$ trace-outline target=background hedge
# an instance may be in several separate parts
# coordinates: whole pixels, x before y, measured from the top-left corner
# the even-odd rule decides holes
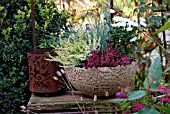
[[[28,51],[32,50],[32,37],[31,12],[31,0],[0,0],[0,113],[13,113],[20,112],[20,105],[26,105],[31,93],[28,88],[28,77],[27,54]],[[61,29],[67,29],[66,24],[68,16],[64,13],[60,13],[56,8],[54,2],[50,0],[35,0],[35,8],[36,30],[37,46],[47,47],[47,42],[50,42],[56,39]]]

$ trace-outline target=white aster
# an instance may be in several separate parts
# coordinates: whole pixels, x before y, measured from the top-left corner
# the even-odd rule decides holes
[[[142,17],[140,17],[139,20],[143,22],[147,22],[145,21],[147,20]]]
[[[141,17],[139,18],[140,24],[141,25],[145,27],[147,26],[145,18]]]
[[[116,16],[111,19],[115,22],[127,22],[127,19],[122,17]]]
[[[137,37],[133,37],[131,40],[130,38],[130,42],[136,41],[137,39]]]
[[[147,25],[147,24],[141,21],[140,20],[140,25],[144,26],[145,28]]]
[[[132,21],[130,19],[117,16],[116,16],[112,18],[114,20],[112,21],[119,22],[127,22]]]
[[[101,14],[100,15],[100,22],[102,23],[106,23],[105,16],[103,13]]]
[[[114,9],[110,9],[110,13],[115,13],[116,11]]]
[[[128,31],[132,31],[134,29],[130,26],[129,26],[125,29]]]
[[[120,23],[111,24],[112,27],[126,27],[126,23],[124,22],[118,22]]]
[[[137,24],[138,23],[141,25],[145,27],[147,26],[146,21],[146,19],[142,17],[139,18],[139,23],[138,20],[138,19],[137,16],[135,20]]]
[[[131,26],[138,27],[139,26],[138,23],[131,20],[127,23],[130,27]]]

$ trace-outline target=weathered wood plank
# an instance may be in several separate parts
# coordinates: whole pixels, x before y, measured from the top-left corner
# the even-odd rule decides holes
[[[113,99],[109,98],[98,98],[97,101],[93,101],[93,97],[88,97],[83,95],[78,92],[74,91],[74,97],[70,92],[66,92],[60,95],[52,96],[44,97],[46,96],[38,96],[34,94],[33,93],[29,101],[27,106],[27,110],[32,111],[44,111],[42,110],[49,111],[58,111],[69,110],[80,111],[78,104],[79,104],[82,109],[85,110],[89,111],[92,110],[112,110],[113,106],[114,108],[115,103],[113,103]],[[83,100],[80,99],[82,98]]]

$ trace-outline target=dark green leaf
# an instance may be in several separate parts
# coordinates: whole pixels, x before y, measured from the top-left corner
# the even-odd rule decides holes
[[[170,65],[167,69],[166,68],[164,72],[166,73],[166,72],[170,71]]]
[[[165,112],[166,114],[170,114],[170,108],[161,106],[155,105],[155,108],[157,108],[161,111]]]
[[[170,28],[170,22],[168,22],[166,23],[154,33],[158,34],[159,34],[159,33],[164,31]]]
[[[161,114],[154,108],[147,107],[143,109],[138,112],[137,114]]]
[[[113,100],[113,102],[117,102],[126,101],[128,99],[119,98],[117,98]]]
[[[156,89],[160,82],[162,78],[162,68],[160,58],[158,58],[160,57],[156,58],[149,68],[149,70],[148,77],[146,77],[144,83],[144,87],[148,89],[151,88],[152,89]]]
[[[146,95],[146,91],[142,90],[138,90],[140,91],[134,91],[128,94],[128,100],[135,100],[141,98]]]

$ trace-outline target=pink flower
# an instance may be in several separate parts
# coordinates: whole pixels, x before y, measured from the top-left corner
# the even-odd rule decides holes
[[[170,94],[170,90],[168,88],[165,92],[165,94]]]
[[[131,111],[137,112],[146,107],[144,104],[134,103],[136,104],[133,104],[131,108],[133,110]]]
[[[158,98],[158,100],[159,102],[170,103],[170,97],[160,97],[162,98]]]
[[[129,110],[125,110],[124,114],[130,114],[132,112]]]
[[[108,47],[103,50],[101,46],[99,50],[95,50],[91,51],[91,55],[88,59],[86,64],[82,65],[86,68],[99,67],[103,66],[101,67],[105,66],[108,67],[112,66],[114,67],[118,65],[127,65],[131,63],[131,59],[130,57],[125,55],[121,53],[120,52],[119,50],[115,49],[112,45],[108,45]]]
[[[170,52],[168,54],[170,57]]]
[[[116,94],[116,98],[127,98],[127,95],[125,93],[121,92],[117,92]]]
[[[143,98],[138,98],[137,100],[141,101],[142,99]]]
[[[156,88],[162,91],[159,93],[164,94],[170,94],[170,89],[168,89],[164,86],[162,85],[160,85]]]
[[[160,84],[157,88],[157,89],[162,90],[167,90],[167,88],[165,86],[161,85]]]

